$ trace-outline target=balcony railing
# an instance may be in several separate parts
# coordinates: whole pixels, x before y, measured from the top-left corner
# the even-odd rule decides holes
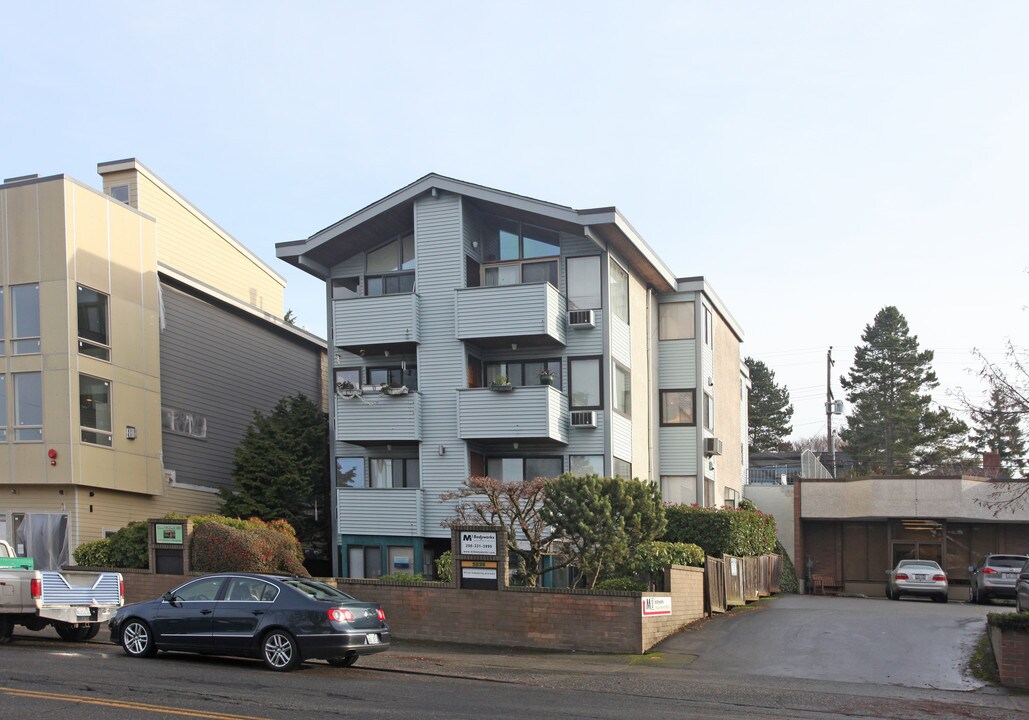
[[[358,444],[380,442],[421,441],[421,400],[418,393],[393,396],[376,393],[349,398],[335,397],[336,440]]]
[[[566,300],[552,284],[544,283],[466,288],[456,290],[456,326],[458,339],[476,341],[485,345],[518,342],[564,346],[566,329]]]
[[[517,387],[510,392],[494,392],[487,388],[471,388],[458,390],[459,433],[462,439],[530,440],[547,440],[567,444],[568,439],[568,397],[551,386],[536,385]]]
[[[357,352],[361,349],[378,346],[387,346],[419,342],[419,296],[414,293],[340,299],[333,301],[333,322],[334,344],[350,352]]]

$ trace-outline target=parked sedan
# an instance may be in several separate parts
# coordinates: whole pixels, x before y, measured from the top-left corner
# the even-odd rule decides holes
[[[887,571],[888,579],[886,593],[887,597],[892,600],[898,600],[902,595],[923,596],[930,596],[934,602],[948,602],[948,581],[945,573],[938,563],[928,560],[919,560],[907,559],[900,561],[893,570]]]
[[[969,566],[971,598],[974,603],[987,604],[993,597],[1014,598],[1016,580],[1020,569],[1029,560],[1029,556],[1023,555],[995,554],[987,554],[975,566]]]
[[[125,606],[119,609],[109,624],[112,642],[119,644],[130,657],[151,657],[158,651],[181,651],[260,658],[270,670],[289,671],[305,660],[320,658],[335,666],[346,667],[353,665],[361,655],[382,652],[390,647],[390,632],[383,610],[375,603],[362,602],[324,583],[307,578],[245,573],[210,574],[192,580],[154,600]]]

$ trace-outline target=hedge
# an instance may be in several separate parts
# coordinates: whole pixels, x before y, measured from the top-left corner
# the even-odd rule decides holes
[[[309,576],[303,565],[302,549],[294,535],[281,526],[275,526],[257,519],[242,521],[235,518],[226,523],[218,516],[206,516],[194,519],[191,547],[191,569],[200,572],[217,572],[236,571],[280,573]]]
[[[690,543],[700,546],[706,555],[717,557],[724,555],[747,556],[758,556],[776,552],[776,527],[774,517],[754,510],[719,508],[704,508],[693,505],[668,504],[665,508],[667,528],[662,539],[669,542]]]

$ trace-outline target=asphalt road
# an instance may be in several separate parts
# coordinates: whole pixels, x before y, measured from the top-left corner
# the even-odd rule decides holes
[[[759,603],[758,607],[700,623],[645,656],[549,653],[399,642],[390,652],[363,659],[354,669],[336,669],[315,661],[288,675],[268,672],[256,661],[162,653],[150,660],[128,659],[119,648],[103,642],[63,643],[51,631],[32,633],[19,628],[13,643],[0,647],[0,720],[33,718],[89,720],[156,717],[229,718],[307,718],[525,720],[529,718],[777,718],[992,719],[1022,717],[1029,711],[1029,696],[994,688],[937,689],[911,675],[901,678],[886,670],[877,675],[847,654],[808,654],[824,644],[818,637],[837,638],[852,632],[867,638],[923,626],[943,635],[959,627],[961,645],[982,631],[986,608],[838,598],[803,598],[789,596]],[[908,654],[890,663],[895,668],[918,664],[917,656]],[[875,643],[851,641],[848,646],[860,653]],[[743,663],[728,671],[723,663]],[[956,680],[946,671],[948,686]]]

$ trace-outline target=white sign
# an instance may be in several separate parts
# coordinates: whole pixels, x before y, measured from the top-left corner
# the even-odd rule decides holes
[[[494,532],[482,532],[460,531],[460,554],[465,555],[480,555],[497,556],[497,534]]]
[[[494,568],[462,568],[462,577],[466,579],[476,579],[497,580],[497,570]]]
[[[733,577],[738,576],[738,559],[735,557],[730,557],[730,572]]]
[[[672,601],[671,597],[642,597],[642,616],[647,617],[665,615],[670,615],[672,611]]]

